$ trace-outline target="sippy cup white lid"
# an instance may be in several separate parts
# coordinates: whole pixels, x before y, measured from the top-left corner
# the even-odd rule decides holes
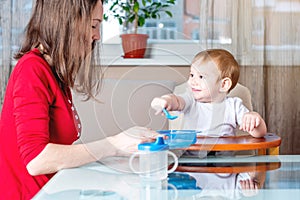
[[[138,145],[138,150],[145,151],[160,151],[167,150],[169,149],[169,145],[167,143],[166,145],[162,136],[158,137],[157,137],[155,142],[149,143],[143,143]]]

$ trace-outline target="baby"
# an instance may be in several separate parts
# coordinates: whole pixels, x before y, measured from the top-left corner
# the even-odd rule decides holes
[[[266,176],[266,172],[258,172],[250,171],[252,172],[234,173],[198,173],[193,172],[187,174],[191,177],[196,181],[196,187],[203,189],[200,193],[196,195],[197,199],[208,197],[215,199],[240,199],[246,197],[254,197],[259,193],[259,189],[262,189],[265,181]]]
[[[267,130],[265,122],[258,112],[250,112],[243,104],[242,100],[237,97],[228,97],[227,95],[237,84],[239,76],[239,65],[232,55],[228,51],[221,49],[211,49],[200,52],[193,59],[190,69],[190,75],[188,81],[188,91],[181,95],[170,94],[159,97],[153,99],[151,106],[156,110],[156,114],[162,113],[162,109],[165,108],[170,111],[180,111],[184,113],[183,129],[192,129],[201,131],[200,135],[209,136],[226,136],[235,135],[236,129],[239,125],[239,129],[247,132],[254,137],[262,137],[266,135]]]

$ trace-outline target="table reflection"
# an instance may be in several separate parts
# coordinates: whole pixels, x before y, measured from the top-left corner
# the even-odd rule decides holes
[[[123,171],[116,171],[114,167],[108,166],[101,163],[94,163],[78,168],[62,170],[54,176],[36,196],[34,199],[114,199],[143,200],[160,199],[164,200],[175,199],[242,199],[246,198],[253,199],[295,199],[295,197],[300,195],[300,156],[254,156],[243,158],[219,158],[196,160],[187,160],[181,159],[178,171],[170,174],[167,180],[156,182],[148,182],[143,180],[136,174],[124,170],[126,167],[126,158],[120,159],[118,163],[119,167]],[[118,161],[116,157],[113,161]],[[125,165],[121,168],[122,163]]]
[[[191,172],[193,173],[185,172],[177,172],[170,174],[168,182],[173,185],[180,190],[184,190],[188,189],[199,190],[199,192],[193,196],[199,198],[207,197],[211,197],[225,199],[239,199],[245,197],[252,197],[258,194],[259,190],[263,187],[265,180],[266,176],[266,172],[255,172],[251,172],[235,173],[199,173]]]

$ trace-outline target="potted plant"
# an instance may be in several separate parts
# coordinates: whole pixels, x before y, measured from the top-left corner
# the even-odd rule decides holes
[[[123,25],[123,30],[126,30],[127,32],[120,35],[122,39],[122,45],[124,53],[124,58],[143,58],[146,50],[148,35],[144,34],[138,33],[138,27],[143,27],[147,19],[159,19],[161,14],[165,12],[168,16],[172,17],[172,13],[168,9],[175,4],[175,0],[166,0],[162,2],[155,0],[105,0],[106,3],[110,2],[109,12],[104,14],[104,20],[108,20],[109,16],[112,16],[117,19],[120,25]]]

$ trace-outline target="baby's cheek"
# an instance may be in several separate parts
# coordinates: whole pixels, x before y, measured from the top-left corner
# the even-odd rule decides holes
[[[187,83],[191,88],[191,79],[189,78],[187,82]]]

